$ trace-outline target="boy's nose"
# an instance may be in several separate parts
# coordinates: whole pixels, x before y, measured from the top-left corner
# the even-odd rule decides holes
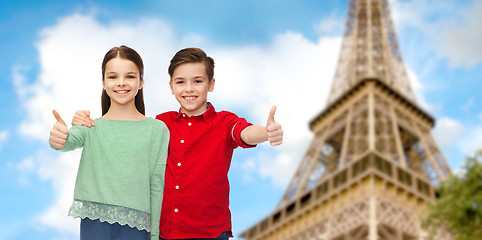
[[[193,91],[194,89],[192,84],[191,83],[187,83],[186,90],[187,91]]]

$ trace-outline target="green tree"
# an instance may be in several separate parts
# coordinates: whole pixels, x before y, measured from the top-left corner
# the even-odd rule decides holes
[[[463,174],[455,174],[442,181],[441,185],[437,190],[439,196],[435,202],[429,206],[429,212],[427,216],[422,219],[422,226],[430,232],[432,236],[440,229],[444,229],[450,233],[456,240],[482,240],[482,149],[472,157],[467,157],[463,167]]]

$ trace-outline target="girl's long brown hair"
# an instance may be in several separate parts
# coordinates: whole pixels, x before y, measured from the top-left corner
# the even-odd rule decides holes
[[[143,78],[143,74],[144,70],[143,61],[140,55],[133,49],[129,47],[123,45],[119,47],[114,47],[107,52],[103,60],[102,65],[102,81],[106,80],[105,79],[105,70],[107,62],[117,57],[131,61],[136,65],[139,71],[140,79],[142,82]],[[145,109],[143,95],[143,89],[144,88],[140,89],[135,97],[135,105],[138,111],[144,115],[145,115]],[[111,99],[103,88],[101,99],[102,111],[102,116],[107,113],[111,105]]]

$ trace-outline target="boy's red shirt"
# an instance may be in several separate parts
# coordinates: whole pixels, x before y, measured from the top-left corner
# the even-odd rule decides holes
[[[229,208],[229,187],[228,176],[233,150],[239,146],[246,148],[252,147],[256,145],[248,145],[243,142],[240,135],[241,131],[251,124],[232,113],[226,111],[216,112],[212,105],[208,104],[209,108],[202,115],[189,117],[180,111],[176,112],[172,111],[157,115],[156,119],[162,120],[168,126],[170,133],[170,140],[165,178],[165,185],[160,224],[160,237],[165,239],[200,238],[214,238],[218,236],[224,231],[231,231],[231,214]]]

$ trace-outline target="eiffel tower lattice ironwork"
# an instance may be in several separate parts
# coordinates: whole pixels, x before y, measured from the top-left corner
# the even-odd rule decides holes
[[[447,163],[431,135],[430,131],[434,124],[434,118],[418,106],[411,88],[398,45],[391,16],[388,0],[350,0],[345,32],[336,72],[326,108],[309,123],[314,137],[291,182],[275,210],[269,215],[241,234],[246,240],[309,240],[405,240],[428,239],[419,222],[419,217],[426,213],[428,204],[436,199],[435,186],[451,172]],[[440,230],[437,239],[452,239]]]

